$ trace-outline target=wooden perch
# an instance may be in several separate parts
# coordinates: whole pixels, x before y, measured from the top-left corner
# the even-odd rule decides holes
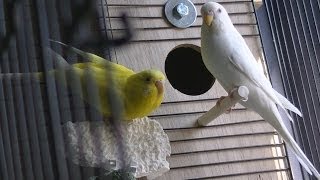
[[[245,101],[248,99],[249,92],[248,88],[244,86],[239,86],[241,87],[236,88],[230,92],[229,96],[228,96],[223,99],[207,112],[203,115],[200,117],[199,117],[197,121],[199,125],[205,126],[207,125],[219,116],[225,112],[233,106],[238,102],[242,100]]]

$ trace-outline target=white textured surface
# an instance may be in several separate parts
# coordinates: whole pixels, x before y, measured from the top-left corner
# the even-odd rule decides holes
[[[132,165],[138,167],[135,176],[140,177],[146,176],[151,179],[161,175],[165,172],[169,170],[169,164],[166,160],[166,156],[170,156],[171,149],[168,137],[163,130],[162,126],[157,121],[147,118],[143,118],[129,122],[121,122],[121,132],[123,136],[123,140],[127,154],[125,160]],[[109,125],[102,122],[90,122],[86,121],[84,122],[79,122],[75,123],[69,122],[64,126],[65,130],[67,143],[70,149],[68,155],[74,163],[84,166],[108,168],[108,160],[118,160],[118,151],[113,134]]]

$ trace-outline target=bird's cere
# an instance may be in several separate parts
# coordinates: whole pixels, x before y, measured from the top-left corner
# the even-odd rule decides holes
[[[155,82],[155,86],[156,86],[158,90],[158,94],[161,94],[159,95],[163,94],[164,90],[164,83],[163,85],[164,81],[162,80],[158,80]]]

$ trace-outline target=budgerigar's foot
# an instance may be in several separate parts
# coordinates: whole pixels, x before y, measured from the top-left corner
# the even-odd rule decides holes
[[[225,113],[227,114],[231,113],[232,109],[233,108],[228,108],[230,109],[227,109]]]
[[[228,92],[228,96],[231,98],[233,98],[233,96],[234,96],[232,92],[238,88],[234,88],[234,89]],[[232,113],[231,112],[233,107],[235,107],[235,105],[233,105],[233,106],[226,110],[226,114]]]
[[[228,91],[228,96],[231,98],[233,98],[234,94],[233,96],[233,91],[235,91],[240,87],[236,87],[232,89],[233,90]]]
[[[221,96],[218,100],[216,104],[218,106],[220,106],[222,100],[228,96]]]

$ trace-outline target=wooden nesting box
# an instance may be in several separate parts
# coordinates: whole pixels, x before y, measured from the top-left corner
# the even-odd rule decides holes
[[[238,105],[228,114],[224,114],[217,119],[208,127],[197,127],[196,119],[216,104],[219,97],[227,94],[217,81],[208,92],[198,96],[189,96],[178,91],[167,81],[165,98],[161,107],[150,116],[161,123],[170,139],[173,153],[169,159],[171,170],[157,179],[238,179],[290,179],[290,173],[287,158],[283,144],[273,128],[258,115],[254,112]],[[155,68],[165,72],[165,64],[167,56],[176,46],[183,44],[192,44],[200,46],[200,33],[201,21],[200,8],[207,0],[192,0],[196,7],[198,14],[196,22],[190,27],[186,29],[178,29],[169,24],[164,15],[163,8],[167,0],[109,0],[105,6],[108,12],[106,20],[110,26],[109,34],[113,37],[120,37],[124,33],[119,18],[122,12],[126,12],[134,29],[134,37],[130,43],[120,48],[113,49],[113,59],[119,63],[127,66],[137,71],[151,68]],[[226,8],[233,22],[245,39],[258,61],[264,66],[259,33],[254,12],[254,8],[250,0],[220,0],[219,2]],[[176,59],[181,62],[180,69],[184,66],[183,59]]]

